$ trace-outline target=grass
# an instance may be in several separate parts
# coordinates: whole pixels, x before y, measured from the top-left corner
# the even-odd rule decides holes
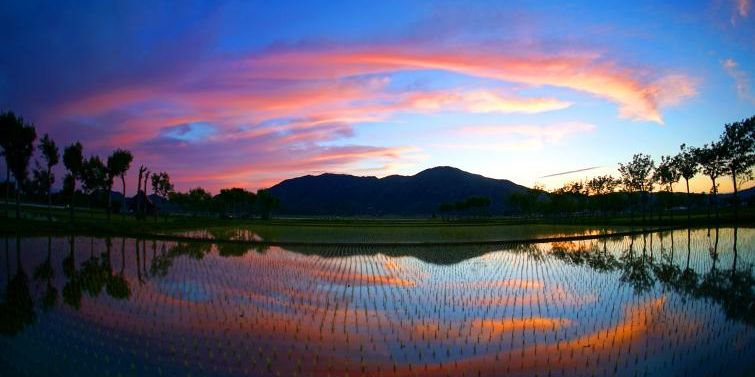
[[[677,214],[672,218],[666,216],[659,220],[656,215],[650,216],[643,222],[640,216],[577,217],[563,218],[491,218],[458,220],[449,222],[438,219],[366,219],[344,218],[331,219],[313,218],[282,218],[265,221],[257,219],[224,219],[205,217],[175,216],[138,220],[134,217],[115,214],[108,220],[106,214],[100,210],[76,209],[75,220],[71,223],[68,210],[60,207],[52,208],[52,220],[47,220],[47,208],[39,206],[22,206],[22,219],[16,221],[14,206],[9,209],[9,217],[0,217],[0,232],[32,235],[53,234],[105,235],[173,239],[201,239],[205,240],[303,244],[382,244],[503,242],[566,237],[577,238],[605,233],[623,234],[639,230],[710,225],[713,219],[709,218],[707,212],[691,214],[689,220],[686,215]],[[741,225],[755,225],[755,208],[741,209],[737,223]],[[735,222],[732,212],[722,212],[718,220],[720,225],[731,225]],[[5,212],[0,204],[0,216]]]

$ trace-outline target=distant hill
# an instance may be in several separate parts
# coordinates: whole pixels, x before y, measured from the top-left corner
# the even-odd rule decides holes
[[[381,178],[370,176],[366,177],[338,174],[309,175],[283,181],[269,189],[273,196],[279,198],[281,203],[278,213],[293,215],[341,216],[364,215],[397,215],[408,216],[437,214],[440,203],[460,201],[471,196],[487,197],[491,200],[490,213],[495,214],[502,214],[506,206],[505,200],[510,193],[523,191],[528,189],[507,180],[494,179],[470,173],[451,167],[435,167],[411,176],[394,175]]]

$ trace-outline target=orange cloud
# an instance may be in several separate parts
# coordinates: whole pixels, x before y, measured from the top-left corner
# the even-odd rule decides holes
[[[407,100],[413,109],[432,111],[446,111],[450,110],[463,111],[474,113],[488,113],[492,112],[509,113],[521,113],[532,114],[569,108],[573,103],[552,98],[524,98],[506,97],[492,91],[484,90],[475,90],[462,93],[448,92],[415,93],[409,95]]]
[[[694,94],[694,81],[682,75],[663,76],[655,80],[648,80],[638,72],[603,61],[595,54],[542,56],[516,56],[500,52],[483,51],[475,52],[423,52],[415,48],[389,47],[367,50],[336,50],[288,51],[263,55],[247,59],[245,68],[252,77],[273,77],[281,79],[317,79],[346,77],[354,75],[409,70],[442,70],[473,76],[538,86],[562,87],[595,95],[618,104],[620,117],[662,123],[661,107],[664,98],[675,98],[679,101]],[[667,87],[669,77],[673,77],[673,86]]]
[[[533,114],[569,108],[574,103],[562,99],[540,96],[524,96],[511,89],[501,90],[483,86],[425,90],[402,90],[391,86],[392,74],[405,71],[438,70],[515,84],[519,87],[559,87],[590,94],[617,104],[620,117],[662,122],[662,107],[674,105],[695,94],[695,81],[683,75],[673,74],[650,77],[642,71],[620,67],[595,54],[564,53],[519,55],[503,50],[472,48],[461,51],[398,45],[394,46],[372,46],[369,50],[353,48],[318,48],[302,50],[275,50],[236,59],[224,58],[202,62],[190,75],[169,77],[153,82],[139,82],[77,97],[50,110],[45,123],[73,122],[85,130],[96,129],[98,133],[79,132],[91,153],[107,153],[117,147],[129,148],[153,168],[172,172],[181,190],[200,183],[214,190],[224,185],[245,183],[245,187],[253,188],[291,176],[324,171],[353,171],[381,175],[395,173],[397,169],[421,158],[420,151],[412,146],[364,146],[328,147],[328,142],[344,140],[353,135],[355,124],[390,122],[403,113],[431,113],[448,112],[471,113]],[[539,149],[546,143],[559,142],[571,134],[591,131],[595,126],[584,123],[566,122],[546,126],[528,125],[481,126],[463,128],[460,133],[469,136],[518,136],[521,140],[507,140],[506,148]],[[171,130],[202,123],[212,130],[194,141],[171,137]],[[474,149],[501,149],[501,145],[475,143]]]

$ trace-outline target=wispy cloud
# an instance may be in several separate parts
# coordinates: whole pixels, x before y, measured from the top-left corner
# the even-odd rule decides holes
[[[426,49],[416,46],[399,46],[375,46],[368,49],[317,49],[280,51],[252,57],[246,60],[243,66],[251,77],[309,80],[386,72],[421,70],[443,70],[468,75],[536,86],[547,86],[560,87],[591,94],[606,99],[619,105],[619,115],[624,118],[662,123],[662,106],[674,104],[695,94],[695,80],[680,74],[663,75],[652,80],[637,71],[619,66],[594,53],[556,53],[549,55],[518,55],[507,52],[480,48],[475,50],[453,51]]]
[[[752,5],[751,0],[731,0],[731,11],[730,22],[732,26],[737,26],[738,20],[748,18]]]
[[[595,130],[596,126],[590,123],[578,122],[560,122],[556,123],[543,125],[521,124],[488,125],[478,126],[469,126],[458,129],[456,133],[461,136],[481,136],[486,138],[497,137],[505,137],[515,135],[538,139],[553,143],[558,142],[569,136],[580,133],[589,132]]]
[[[738,14],[742,17],[747,17],[749,14],[751,6],[751,0],[737,0],[737,8]]]
[[[573,135],[595,131],[596,125],[582,122],[558,122],[547,124],[510,124],[465,126],[453,129],[449,132],[453,137],[454,143],[438,145],[448,149],[485,150],[516,150],[520,151],[539,150],[550,144],[555,144],[566,140]]]
[[[738,63],[730,57],[721,63],[724,70],[735,82],[736,91],[739,97],[748,101],[755,103],[755,98],[751,92],[750,81],[749,74],[740,68]]]
[[[293,175],[322,171],[360,171],[389,174],[422,157],[421,140],[407,140],[404,145],[380,145],[380,141],[352,141],[356,125],[393,122],[406,115],[450,114],[482,119],[505,113],[523,117],[557,111],[574,111],[584,93],[617,108],[619,118],[662,123],[664,108],[673,106],[696,94],[696,80],[686,75],[634,62],[628,64],[595,49],[554,43],[546,49],[529,48],[531,41],[514,41],[524,48],[511,48],[512,44],[471,43],[457,44],[429,39],[396,38],[334,44],[306,41],[221,54],[212,49],[197,46],[196,40],[212,46],[211,33],[196,33],[181,42],[171,54],[147,54],[148,65],[136,58],[139,54],[126,53],[128,60],[102,70],[112,55],[110,48],[103,48],[99,60],[79,59],[86,67],[75,70],[70,80],[52,85],[55,95],[37,103],[47,92],[25,84],[22,93],[45,109],[34,119],[70,139],[81,138],[90,153],[107,153],[117,147],[129,148],[153,168],[172,172],[180,188],[202,183],[213,189],[234,183],[253,188]],[[512,148],[537,149],[595,129],[591,123],[563,122],[541,125],[534,121],[520,124],[464,127],[454,135],[475,142],[467,145],[478,150],[502,146]],[[401,80],[418,73],[462,78],[449,85],[413,85]],[[165,41],[149,48],[164,50],[173,41]]]

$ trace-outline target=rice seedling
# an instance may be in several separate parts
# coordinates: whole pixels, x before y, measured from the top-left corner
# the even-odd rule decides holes
[[[473,376],[525,375],[554,376],[747,374],[755,353],[755,319],[751,310],[754,296],[755,230],[738,228],[736,251],[734,245],[735,228],[668,231],[605,239],[491,246],[401,247],[334,246],[262,249],[238,243],[232,251],[219,243],[105,238],[8,238],[0,257],[3,313],[0,364],[13,375],[66,375],[74,372],[103,375],[402,376],[426,375]],[[235,232],[232,237],[249,237],[247,233]],[[49,299],[56,291],[62,300]]]

